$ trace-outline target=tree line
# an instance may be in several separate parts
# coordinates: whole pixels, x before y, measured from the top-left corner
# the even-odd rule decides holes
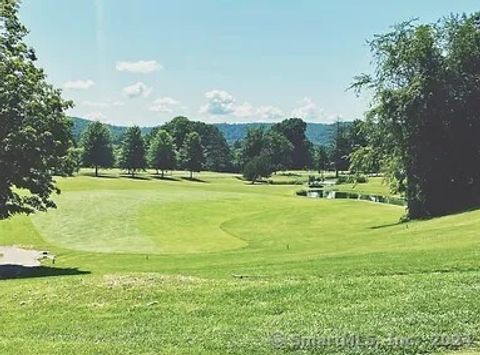
[[[270,129],[254,128],[250,129],[245,138],[229,146],[222,134],[215,126],[201,122],[191,121],[185,117],[176,117],[164,125],[153,128],[149,134],[142,135],[140,128],[136,126],[128,128],[120,144],[115,145],[107,125],[97,122],[90,123],[80,137],[80,159],[78,166],[94,168],[97,177],[99,168],[119,167],[127,171],[133,177],[137,171],[149,168],[154,169],[163,177],[166,171],[177,169],[190,171],[190,177],[196,172],[203,170],[242,173],[247,180],[254,182],[283,170],[311,169],[345,171],[349,166],[349,155],[355,147],[365,142],[361,129],[362,121],[336,122],[336,132],[329,146],[315,146],[305,136],[306,124],[301,118],[291,118],[273,125]]]

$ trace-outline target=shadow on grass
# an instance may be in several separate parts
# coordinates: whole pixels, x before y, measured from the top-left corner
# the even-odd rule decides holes
[[[163,177],[160,175],[152,175],[152,177],[153,179],[169,181],[176,181],[176,182],[180,181],[180,179],[173,177],[169,176],[165,176]]]
[[[121,177],[133,180],[141,180],[145,181],[150,180],[152,179],[150,177],[140,176],[134,176],[126,174],[122,174]]]
[[[252,186],[255,185],[273,185],[270,181],[266,180],[257,180],[254,182],[249,181],[247,180],[243,180],[247,186],[248,185]]]
[[[418,222],[422,221],[423,222],[435,219],[449,216],[453,216],[466,213],[475,211],[480,210],[480,206],[473,206],[475,207],[470,207],[458,210],[459,211],[452,211],[451,213],[439,214],[440,215],[427,216],[422,218],[410,219],[406,217],[402,217],[398,222],[377,226],[370,227],[370,229],[379,229],[397,226],[404,225],[408,230],[409,226],[409,222]]]
[[[181,177],[182,180],[193,182],[205,183],[209,183],[208,181],[202,180],[198,178],[192,177],[194,178],[186,177]]]
[[[406,225],[406,228],[408,228],[408,224],[407,226],[406,222],[400,220],[394,223],[384,224],[385,225],[373,226],[369,228],[375,230],[380,229],[397,226],[404,225]]]
[[[64,276],[81,275],[90,274],[90,271],[83,271],[76,268],[61,268],[42,266],[27,266],[7,264],[8,265],[0,265],[0,280],[26,278],[48,277],[53,276]]]
[[[302,177],[302,175],[295,173],[282,173],[280,172],[276,174],[273,174],[279,176],[294,177]]]
[[[95,178],[104,179],[118,179],[119,177],[120,176],[108,175],[102,175],[100,174],[97,176],[96,177],[94,173],[83,173],[79,175],[82,176],[91,177]]]

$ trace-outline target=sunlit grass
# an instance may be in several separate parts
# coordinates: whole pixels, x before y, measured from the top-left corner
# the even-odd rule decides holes
[[[325,353],[430,353],[456,350],[455,344],[440,344],[430,341],[436,335],[479,337],[480,333],[480,312],[478,308],[478,293],[480,289],[480,210],[421,222],[399,223],[403,208],[361,201],[312,199],[296,196],[297,185],[251,185],[230,174],[200,173],[194,181],[185,180],[185,172],[175,172],[165,180],[156,179],[150,172],[141,174],[139,180],[119,176],[118,171],[101,172],[109,177],[95,178],[82,171],[82,176],[58,180],[63,192],[57,199],[59,209],[29,217],[19,216],[0,222],[0,245],[18,245],[50,251],[58,255],[55,268],[76,268],[89,274],[0,281],[1,354],[76,353],[134,354],[143,353],[226,353],[259,354],[295,350],[291,342],[295,336],[311,337],[340,336],[347,334],[377,338],[380,343],[372,347],[320,347],[303,349]],[[380,180],[370,179],[369,183],[355,186],[355,191],[378,193],[382,187]],[[417,341],[407,347],[395,347],[387,342],[392,335]],[[286,339],[279,350],[271,342],[271,335],[279,331]],[[458,348],[475,349],[475,344],[463,343]]]

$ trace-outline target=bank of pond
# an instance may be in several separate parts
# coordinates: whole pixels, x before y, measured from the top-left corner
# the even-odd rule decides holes
[[[401,206],[405,206],[406,202],[404,199],[397,197],[380,195],[363,193],[351,192],[339,191],[324,189],[306,189],[297,191],[297,196],[303,196],[309,198],[339,199],[348,199],[355,200],[372,201],[370,202],[389,204]]]

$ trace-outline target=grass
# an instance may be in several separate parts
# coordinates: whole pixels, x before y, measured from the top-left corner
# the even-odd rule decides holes
[[[336,184],[335,189],[339,191],[351,192],[366,193],[385,196],[397,196],[391,192],[389,188],[384,181],[383,177],[369,177],[367,183],[363,183],[351,184],[353,183],[337,185]]]
[[[61,269],[77,268],[90,274],[5,280],[1,281],[0,298],[2,333],[0,348],[2,354],[74,353],[131,354],[145,353],[246,354],[279,352],[362,353],[438,353],[476,349],[475,341],[480,334],[480,311],[478,307],[478,293],[480,289],[480,210],[426,221],[398,224],[403,208],[361,201],[310,199],[295,196],[298,186],[280,185],[249,185],[229,174],[203,173],[196,177],[202,182],[184,180],[179,172],[163,181],[144,174],[142,179],[119,178],[117,171],[110,171],[107,178],[94,178],[86,175],[58,180],[63,192],[57,199],[59,209],[29,217],[19,216],[0,222],[0,245],[16,245],[50,250],[58,256],[55,266]],[[377,344],[321,345],[323,339],[342,339],[354,335],[360,339],[373,338]],[[360,186],[367,192],[378,193],[380,186],[375,178]],[[272,344],[272,334],[281,335],[281,344]]]

